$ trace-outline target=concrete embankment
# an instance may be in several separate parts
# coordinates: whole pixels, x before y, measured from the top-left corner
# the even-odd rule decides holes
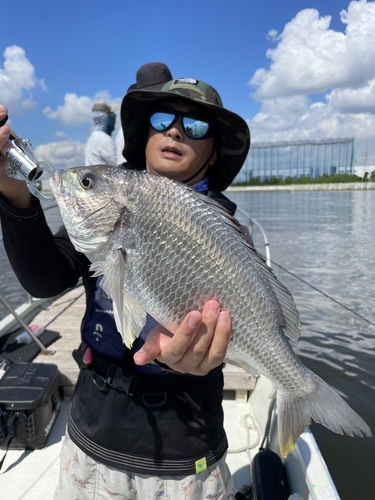
[[[226,191],[299,191],[333,191],[356,190],[375,190],[375,182],[354,182],[352,183],[342,183],[312,184],[299,184],[267,186],[229,186]]]

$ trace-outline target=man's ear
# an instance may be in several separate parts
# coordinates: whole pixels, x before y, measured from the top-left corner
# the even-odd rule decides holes
[[[208,164],[208,166],[213,166],[215,163],[217,159],[217,155],[216,151],[215,151],[212,156]]]

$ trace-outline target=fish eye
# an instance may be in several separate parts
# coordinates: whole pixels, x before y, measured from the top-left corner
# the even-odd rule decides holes
[[[86,190],[92,189],[94,187],[96,183],[96,179],[97,179],[95,175],[91,173],[87,173],[80,181],[81,186]]]

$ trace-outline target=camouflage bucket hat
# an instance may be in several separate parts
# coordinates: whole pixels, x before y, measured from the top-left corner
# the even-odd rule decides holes
[[[219,144],[216,149],[217,159],[213,166],[209,167],[208,174],[210,178],[210,188],[222,191],[228,187],[237,175],[245,161],[250,145],[250,132],[247,124],[240,116],[224,108],[220,97],[217,91],[205,82],[189,78],[181,78],[168,81],[160,90],[144,89],[132,90],[125,95],[121,108],[121,118],[125,141],[124,156],[131,165],[138,170],[144,170],[146,166],[145,149],[150,126],[149,119],[150,114],[160,101],[171,100],[185,100],[204,108],[214,119],[215,125],[219,132]]]

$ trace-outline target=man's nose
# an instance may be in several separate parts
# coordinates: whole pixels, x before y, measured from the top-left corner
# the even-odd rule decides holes
[[[167,132],[169,136],[173,137],[175,139],[181,139],[183,136],[184,132],[181,118],[179,115]]]

